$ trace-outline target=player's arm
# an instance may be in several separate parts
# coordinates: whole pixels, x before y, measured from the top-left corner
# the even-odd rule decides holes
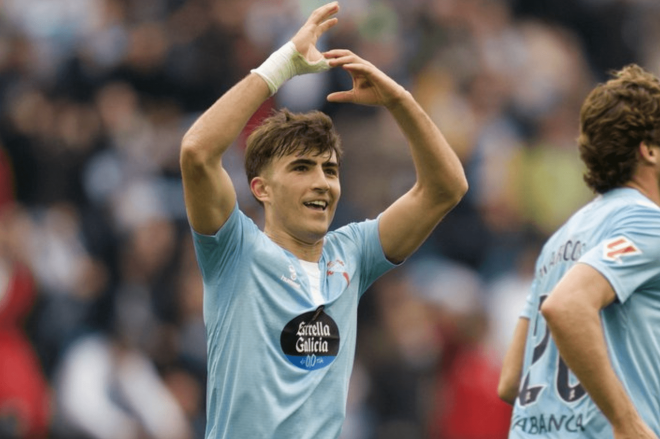
[[[468,186],[461,163],[437,127],[409,92],[370,63],[347,50],[333,50],[324,54],[332,67],[341,66],[351,74],[354,87],[349,91],[332,93],[327,97],[330,102],[349,102],[366,105],[380,105],[388,109],[401,129],[409,143],[417,177],[416,185],[382,213],[379,225],[380,238],[386,257],[395,264],[406,259],[422,244],[442,218],[461,200]]]
[[[181,147],[180,160],[184,191],[184,196],[189,222],[194,230],[203,234],[214,234],[225,222],[233,210],[236,200],[236,193],[228,174],[222,164],[222,156],[234,142],[250,118],[270,95],[274,94],[283,82],[296,75],[328,69],[325,61],[315,46],[319,36],[336,24],[337,18],[331,18],[339,9],[338,2],[333,2],[316,9],[292,39],[293,46],[285,46],[270,57],[262,66],[251,73],[228,91],[197,119],[184,136]]]
[[[616,296],[612,287],[606,278],[594,268],[578,262],[562,279],[542,305],[541,311],[549,327],[560,354],[593,400],[613,426],[616,439],[649,438],[657,439],[651,430],[643,422],[613,369],[609,359],[600,319],[600,311],[615,300]]]
[[[502,368],[498,385],[498,394],[501,399],[509,404],[513,405],[518,395],[522,373],[524,356],[525,344],[529,326],[529,318],[520,317],[514,331],[513,337],[503,361]]]
[[[190,225],[197,232],[209,235],[215,234],[228,218],[236,202],[235,190],[228,174],[222,165],[222,156],[232,144],[251,116],[269,96],[269,89],[265,82],[255,74],[250,74],[226,93],[196,121],[185,135],[181,146],[180,161],[186,209]]]

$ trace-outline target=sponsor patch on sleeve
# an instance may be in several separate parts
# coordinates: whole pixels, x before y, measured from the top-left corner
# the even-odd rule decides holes
[[[609,261],[616,262],[620,262],[621,258],[641,254],[641,250],[630,240],[622,235],[605,241],[603,248],[603,259]]]

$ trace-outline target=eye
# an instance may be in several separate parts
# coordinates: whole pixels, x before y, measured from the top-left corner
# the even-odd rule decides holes
[[[298,165],[294,167],[293,170],[297,172],[303,172],[307,170],[307,166],[303,165]]]
[[[326,168],[325,170],[326,174],[333,176],[337,176],[338,174],[338,170],[334,168]]]

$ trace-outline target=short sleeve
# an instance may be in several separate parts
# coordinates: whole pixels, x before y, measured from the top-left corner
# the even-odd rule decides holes
[[[192,233],[197,261],[203,278],[207,281],[211,281],[218,277],[223,272],[232,269],[231,265],[235,263],[249,239],[250,230],[258,228],[255,224],[241,212],[237,203],[234,209],[225,223],[214,235],[207,235],[201,234],[191,229]]]
[[[351,252],[355,254],[360,262],[360,293],[362,293],[379,277],[396,266],[387,259],[384,253],[381,243],[378,228],[378,224],[379,218],[366,220],[358,223],[352,223],[338,229],[332,234],[331,241],[338,242],[343,242],[342,246],[350,245],[352,248]]]
[[[633,292],[641,288],[647,283],[660,277],[660,209],[649,206],[637,205],[621,214],[621,217],[612,222],[615,226],[595,245],[580,258],[579,262],[585,263],[595,268],[610,282],[619,300],[624,303]]]

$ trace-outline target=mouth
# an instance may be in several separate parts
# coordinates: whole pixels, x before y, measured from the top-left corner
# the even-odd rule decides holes
[[[328,202],[327,201],[319,200],[313,200],[315,201],[304,202],[303,204],[307,207],[314,210],[320,211],[324,211],[326,210],[328,206]]]

